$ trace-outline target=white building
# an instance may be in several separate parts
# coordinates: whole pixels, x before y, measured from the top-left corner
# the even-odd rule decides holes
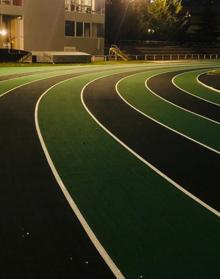
[[[0,0],[0,48],[8,47],[9,48],[22,49],[30,51],[55,51],[74,50],[86,52],[95,55],[103,54],[104,50],[104,42],[105,0]]]

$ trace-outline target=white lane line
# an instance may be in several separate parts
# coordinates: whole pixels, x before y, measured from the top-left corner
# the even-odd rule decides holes
[[[162,126],[167,129],[189,140],[207,149],[220,155],[220,151],[213,148],[194,139],[189,136],[186,135],[182,133],[177,130],[170,127],[165,124],[164,124],[152,117],[146,114],[142,111],[138,109],[129,103],[120,93],[118,87],[120,82],[121,82],[126,79],[136,75],[138,74],[134,74],[123,78],[118,81],[115,87],[117,93],[122,100],[128,105],[139,113],[153,121],[161,126]]]
[[[75,69],[73,70],[69,69],[71,70],[65,70],[67,71],[60,73],[62,72],[57,72],[55,71],[53,76],[53,72],[48,72],[44,74],[48,74],[50,76],[48,76],[30,81],[23,83],[6,91],[3,93],[1,94],[0,92],[0,98],[17,89],[22,87],[23,86],[36,82],[52,78],[59,76],[62,76],[68,74],[84,74],[84,70],[82,69],[79,70],[81,71],[75,71]],[[36,76],[34,75],[30,75],[32,76],[28,76],[26,77],[31,77]],[[5,80],[5,82],[8,81],[12,81],[10,80]],[[43,75],[38,73],[36,75],[41,75]],[[91,74],[92,73],[94,72],[91,70]],[[87,69],[91,69],[92,68],[87,67],[89,68]],[[25,77],[21,77],[24,78],[26,78]],[[102,70],[104,69],[99,69]]]
[[[196,113],[192,111],[182,107],[162,97],[149,88],[149,86],[147,84],[149,80],[150,79],[158,75],[159,74],[155,74],[155,75],[147,79],[146,78],[145,85],[145,86],[152,94],[166,102],[180,109],[188,112],[201,118],[205,119],[218,125],[220,125],[220,122],[214,120],[200,114]]]
[[[64,75],[66,74],[66,70],[65,73],[61,74],[56,73],[55,75],[45,77],[27,82],[19,85],[8,90],[1,94],[0,92],[0,98],[14,90],[15,90],[21,87],[38,81],[45,80],[50,78],[55,77],[59,75]],[[135,64],[135,68],[142,68],[146,67],[146,71],[151,68],[154,67],[157,69],[159,69],[164,67],[164,65],[155,65],[157,66],[151,64],[145,65],[140,64],[140,66],[136,65]],[[133,68],[132,65],[127,65],[123,66],[116,66],[114,69],[115,70],[121,70],[129,68]],[[75,69],[68,69],[68,74],[72,72],[77,74],[78,73],[82,73],[84,72],[84,68],[79,70],[83,70],[82,71],[77,71],[75,72],[76,69],[74,68]],[[113,70],[113,69],[110,65],[106,66],[104,64],[103,68],[106,70]],[[179,64],[175,66],[178,67],[179,67],[188,66],[184,64]],[[12,79],[10,80],[4,80],[4,82],[9,81],[13,80]],[[47,74],[51,74],[51,72],[47,72]],[[99,67],[97,66],[96,68],[98,69]],[[88,69],[92,69],[89,67],[88,67]],[[40,76],[40,73],[38,73],[35,75],[39,74]],[[169,66],[172,67],[173,67],[173,65]],[[91,73],[93,73],[92,70],[91,71]],[[33,75],[30,76],[33,77]],[[104,69],[99,69],[102,70]],[[14,78],[17,79],[19,78]],[[22,78],[21,76],[20,78]],[[202,68],[202,65],[201,66]],[[78,67],[77,69],[78,70]]]
[[[209,86],[201,81],[199,80],[200,76],[206,73],[206,72],[199,74],[196,78],[197,82],[204,87],[208,88],[209,89],[218,93],[220,93],[220,90],[213,87]]]
[[[106,132],[115,140],[120,144],[127,150],[146,165],[163,178],[178,189],[205,208],[217,216],[220,217],[220,212],[216,210],[207,204],[191,193],[177,183],[149,162],[147,161],[133,150],[127,145],[117,137],[100,122],[92,113],[86,105],[83,97],[85,89],[92,83],[101,78],[97,78],[87,83],[83,88],[81,92],[81,101],[84,107],[88,113],[99,126]]]
[[[172,83],[175,87],[184,92],[187,94],[188,94],[194,97],[204,101],[206,102],[220,107],[220,104],[209,100],[202,97],[196,95],[177,85],[175,81],[175,79],[185,74],[186,73],[180,73],[182,74],[175,75],[172,79]],[[188,73],[195,72],[197,71],[189,71],[191,72],[186,72]]]
[[[54,74],[56,75],[48,76],[41,78],[26,82],[19,85],[8,90],[1,94],[0,92],[0,98],[17,89],[22,87],[33,83],[36,82],[48,79],[59,76],[66,75],[66,74],[66,73],[65,73],[61,73],[63,74],[59,73]],[[71,74],[71,72],[68,72],[67,74],[70,74]],[[76,73],[74,72],[72,73],[74,74]]]
[[[39,81],[44,80],[58,76],[65,75],[65,74],[69,74],[73,73],[74,74],[78,74],[78,73],[82,74],[84,73],[84,69],[80,69],[80,71],[75,71],[75,69],[73,70],[69,69],[71,70],[68,70],[63,73],[54,73],[55,75],[48,76],[41,78],[26,82],[19,85],[8,90],[1,94],[0,92],[0,98],[6,95],[14,90],[15,90],[22,87],[23,86]],[[116,67],[115,70],[121,70],[129,68],[125,66],[123,67]],[[113,67],[109,68],[109,66],[106,66],[104,69],[110,71],[115,69]],[[7,82],[13,80],[13,79],[9,80],[5,80],[1,82]],[[91,69],[91,73],[93,73],[93,71],[92,69],[88,67],[88,69]],[[45,74],[51,74],[51,72],[49,72]],[[32,77],[35,75],[30,75],[32,76],[28,76],[28,77]],[[146,69],[147,70],[149,65],[147,65]],[[38,73],[37,73],[36,75],[42,75]],[[26,78],[24,77],[21,77],[18,79],[22,78]],[[138,65],[137,68],[139,68]],[[102,70],[104,70],[103,69],[99,69]],[[19,78],[14,78],[17,79]],[[159,66],[158,68],[160,68]],[[142,65],[141,66],[142,68]]]
[[[56,180],[64,195],[70,206],[77,217],[88,236],[99,253],[105,262],[116,277],[118,279],[126,279],[113,261],[97,238],[85,219],[73,199],[66,187],[64,183],[59,175],[53,162],[50,156],[42,135],[41,132],[38,119],[38,112],[40,103],[43,97],[50,91],[57,86],[65,82],[76,79],[78,77],[73,77],[60,82],[52,86],[45,91],[40,97],[37,102],[35,109],[35,123],[37,132],[40,142],[48,163]]]

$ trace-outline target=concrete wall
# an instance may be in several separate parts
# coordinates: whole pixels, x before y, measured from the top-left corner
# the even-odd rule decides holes
[[[104,39],[102,38],[84,38],[70,37],[66,37],[65,40],[64,44],[66,47],[70,47],[71,46],[75,47],[77,51],[81,51],[86,52],[93,55],[100,55],[104,53]]]
[[[58,0],[25,0],[24,3],[24,48],[27,50],[45,50],[43,51],[52,50],[63,50],[64,28],[64,1]]]

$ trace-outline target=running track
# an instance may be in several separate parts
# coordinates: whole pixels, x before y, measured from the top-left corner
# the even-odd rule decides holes
[[[0,103],[2,135],[0,140],[1,148],[1,225],[1,263],[0,278],[14,278],[19,276],[23,278],[81,278],[114,278],[114,277],[93,246],[67,203],[56,182],[47,163],[37,136],[33,115],[36,103],[41,94],[52,85],[73,76],[73,74],[55,77],[18,88],[9,94],[0,99]],[[171,132],[137,113],[127,106],[116,94],[115,85],[118,80],[129,73],[104,78],[90,84],[84,92],[84,99],[87,106],[103,125],[144,158],[156,166],[169,176],[218,211],[220,207],[218,198],[219,194],[218,183],[220,177],[218,170],[220,163],[218,155],[199,146]],[[212,169],[208,168],[212,163]]]
[[[148,80],[147,84],[149,88],[161,97],[183,108],[213,120],[220,123],[220,111],[219,106],[206,102],[191,95],[187,94],[174,86],[172,83],[172,78],[182,73],[187,71],[175,71],[177,72],[166,73],[159,75],[155,76]]]
[[[210,75],[204,74],[199,76],[199,80],[203,83],[218,90],[220,90],[220,75],[218,74],[214,75]]]
[[[219,185],[220,177],[219,169],[220,163],[220,156],[213,152],[163,127],[140,114],[127,105],[118,95],[115,88],[115,84],[122,78],[128,74],[119,74],[113,76],[100,79],[87,86],[84,92],[84,101],[87,107],[99,122],[124,143],[143,158],[181,186],[207,204],[218,211],[220,211],[220,203],[219,199],[220,191]],[[169,88],[164,87],[164,82],[161,87],[156,82],[153,84],[159,92],[164,91],[169,93]],[[176,74],[171,73],[164,76],[164,80]]]
[[[1,244],[0,255],[1,261],[0,278],[26,278],[31,279],[38,278],[115,278],[96,250],[74,215],[55,180],[50,169],[37,136],[34,119],[34,113],[36,102],[42,93],[55,83],[70,78],[73,74],[56,77],[26,85],[0,98],[0,106],[1,116],[0,120],[1,132],[0,144],[1,148],[1,159],[0,163],[1,175],[0,216],[0,232]]]

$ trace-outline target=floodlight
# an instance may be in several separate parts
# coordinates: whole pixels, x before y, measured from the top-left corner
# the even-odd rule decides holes
[[[7,30],[6,29],[2,29],[1,31],[0,29],[0,35],[2,36],[6,36],[7,34]]]

